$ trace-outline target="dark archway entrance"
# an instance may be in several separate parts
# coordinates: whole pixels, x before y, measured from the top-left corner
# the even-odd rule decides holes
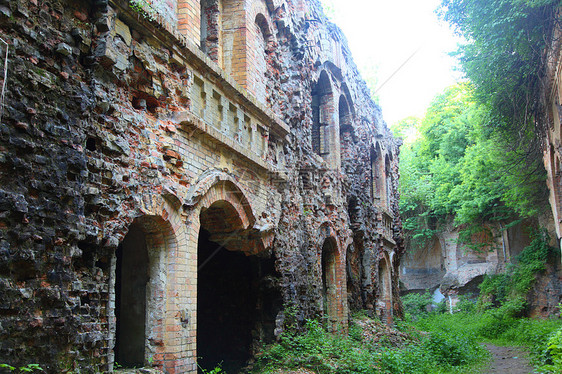
[[[133,224],[122,242],[118,247],[117,254],[116,279],[115,289],[116,293],[116,330],[115,361],[125,367],[139,367],[144,365],[145,356],[146,296],[146,288],[149,276],[147,244],[145,235],[140,227]]]
[[[252,251],[250,242],[235,209],[225,202],[217,202],[201,213],[200,219],[201,225],[198,242],[197,319],[197,351],[199,371],[212,369],[220,364],[227,373],[237,373],[243,368],[254,353],[254,343],[258,341],[272,341],[275,327],[275,319],[282,306],[281,296],[278,290],[273,260],[246,255]]]

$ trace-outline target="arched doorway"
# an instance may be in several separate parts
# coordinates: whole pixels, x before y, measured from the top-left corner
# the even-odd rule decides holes
[[[110,291],[115,299],[115,326],[115,343],[114,348],[115,362],[126,368],[139,367],[145,366],[150,360],[153,365],[163,365],[163,359],[155,358],[155,354],[165,352],[166,347],[164,322],[167,310],[166,289],[168,285],[168,254],[170,250],[177,247],[176,233],[169,222],[158,215],[147,215],[138,218],[131,224],[126,235],[117,248],[115,255],[115,282]]]
[[[330,237],[323,242],[321,258],[322,282],[323,311],[327,326],[330,331],[336,330],[337,324],[337,317],[338,313],[337,298],[337,245],[334,238]]]
[[[255,340],[274,341],[275,318],[282,307],[281,297],[276,282],[270,279],[277,277],[272,256],[250,255],[255,252],[254,243],[248,230],[246,230],[238,211],[228,202],[220,199],[201,211],[197,255],[197,352],[199,371],[211,370],[220,364],[227,373],[237,373],[243,368],[254,353],[253,344]]]
[[[116,308],[116,328],[115,361],[124,367],[140,367],[144,365],[145,354],[147,284],[149,277],[148,252],[145,234],[139,225],[133,223],[117,250],[116,282],[115,286]]]
[[[389,266],[389,262],[386,257],[386,256],[379,260],[379,265],[378,269],[379,277],[379,306],[381,321],[389,325],[393,323],[392,308],[392,292],[391,275]]]

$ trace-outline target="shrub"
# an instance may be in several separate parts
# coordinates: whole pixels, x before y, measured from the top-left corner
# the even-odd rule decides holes
[[[455,311],[460,312],[472,313],[476,311],[476,301],[472,295],[460,295],[458,301],[455,306]]]
[[[411,293],[406,295],[402,297],[402,301],[404,308],[405,312],[409,314],[412,317],[416,318],[427,314],[431,307],[433,302],[432,295],[427,291],[423,294]]]

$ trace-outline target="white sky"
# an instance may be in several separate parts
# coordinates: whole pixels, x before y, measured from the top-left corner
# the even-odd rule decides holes
[[[346,36],[355,61],[360,70],[375,68],[379,86],[414,53],[418,51],[377,93],[384,117],[389,125],[408,116],[423,116],[425,110],[433,97],[460,77],[459,73],[454,71],[455,59],[446,54],[454,50],[458,41],[444,22],[439,21],[434,11],[440,5],[440,0],[321,0],[324,4],[333,5],[332,20],[341,28]],[[367,74],[361,71],[364,78]]]

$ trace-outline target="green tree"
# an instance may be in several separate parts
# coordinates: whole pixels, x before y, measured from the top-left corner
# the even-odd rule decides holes
[[[555,18],[554,11],[560,4],[560,0],[443,0],[440,9],[441,16],[453,26],[457,32],[465,38],[467,42],[459,47],[457,53],[462,69],[474,85],[477,99],[482,103],[489,103],[493,120],[491,124],[504,130],[524,128],[534,121],[534,117],[541,112],[540,99],[542,72],[545,66],[544,51],[548,44]]]
[[[528,164],[518,162],[521,158],[510,142],[502,138],[501,132],[488,130],[492,116],[489,106],[482,104],[476,99],[474,86],[465,81],[445,90],[434,98],[422,121],[402,121],[395,126],[397,133],[408,131],[413,125],[419,132],[419,136],[414,143],[404,145],[401,151],[401,183],[400,187],[401,199],[400,207],[410,248],[422,248],[439,229],[441,223],[452,222],[461,227],[461,239],[469,244],[473,233],[483,230],[486,223],[496,221],[506,223],[535,214],[545,195],[544,170],[537,164],[530,170]]]
[[[499,178],[505,183],[517,186],[511,193],[507,203],[518,211],[535,210],[543,196],[544,188],[538,187],[544,176],[542,164],[542,142],[546,133],[542,95],[546,65],[545,55],[556,20],[556,9],[562,4],[561,0],[443,0],[439,12],[466,41],[456,52],[462,69],[475,87],[474,98],[486,108],[487,118],[480,130],[483,136],[493,139],[495,146],[491,149],[505,153],[505,157],[500,157],[505,174]]]

